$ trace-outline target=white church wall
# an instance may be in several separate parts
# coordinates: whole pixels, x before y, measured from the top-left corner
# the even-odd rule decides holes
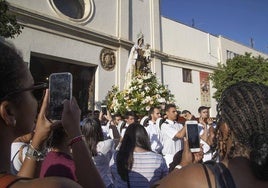
[[[219,62],[218,45],[218,41],[217,37],[199,30],[193,28],[166,18],[161,16],[162,26],[162,32],[163,52],[186,59],[200,62],[204,64],[208,64],[214,66]]]

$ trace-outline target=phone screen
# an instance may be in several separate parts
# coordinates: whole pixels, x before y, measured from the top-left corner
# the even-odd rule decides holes
[[[107,115],[107,106],[103,105],[102,104],[101,109],[103,113],[103,114]]]
[[[54,73],[50,75],[49,80],[50,99],[49,100],[49,118],[53,120],[60,120],[61,118],[62,113],[63,109],[63,101],[66,99],[70,100],[72,96],[72,75],[73,74],[65,72],[67,73]]]
[[[200,148],[200,141],[198,128],[198,124],[194,124],[190,123],[185,125],[187,126],[187,133],[189,145],[190,149],[195,149],[195,147],[197,152]]]

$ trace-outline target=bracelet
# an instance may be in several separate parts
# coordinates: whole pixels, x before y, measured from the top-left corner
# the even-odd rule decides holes
[[[81,135],[77,136],[71,139],[68,145],[68,146],[72,146],[73,144],[78,142],[83,141],[84,135]]]
[[[33,159],[37,161],[41,161],[44,157],[43,153],[37,150],[33,147],[31,143],[30,143],[27,150],[26,154],[25,154],[28,159]]]

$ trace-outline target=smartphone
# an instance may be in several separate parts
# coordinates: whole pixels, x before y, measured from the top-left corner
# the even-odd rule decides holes
[[[49,77],[49,108],[48,117],[53,120],[61,120],[62,113],[63,109],[63,101],[66,99],[71,100],[72,96],[72,74],[68,72],[63,72],[61,73],[52,73]]]
[[[105,116],[106,114],[107,116],[107,106],[105,105],[101,105],[101,110]]]
[[[186,130],[186,134],[188,139],[190,151],[193,152],[199,152],[200,150],[200,139],[198,127],[198,122],[194,120],[190,120],[192,121],[187,121],[185,122]]]

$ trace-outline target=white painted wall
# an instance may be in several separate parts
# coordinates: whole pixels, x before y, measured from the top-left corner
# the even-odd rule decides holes
[[[69,21],[58,14],[57,13],[53,8],[50,2],[50,0],[19,0],[21,1],[15,0],[6,0],[11,3],[25,8],[31,11],[32,12],[36,12],[49,17],[52,17],[59,20],[72,24],[82,25],[86,28],[87,28],[114,36],[116,36],[117,26],[117,0],[88,0],[92,2],[93,2],[91,8],[93,12],[92,16],[86,23],[82,23]]]
[[[117,34],[117,27],[118,23],[117,16],[117,0],[93,0],[95,5],[95,7],[94,14],[92,18],[85,26],[85,27],[98,31],[114,36],[118,35]]]
[[[151,36],[150,31],[151,33],[150,26],[150,2],[149,0],[143,1],[137,0],[133,0],[129,2],[131,2],[132,10],[130,10],[130,17],[133,19],[130,19],[130,40],[136,42],[137,40],[137,34],[141,32],[144,34],[144,44],[148,43],[151,44],[150,37]]]
[[[48,16],[58,17],[56,13],[53,9],[49,2],[49,0],[43,0],[39,1],[35,0],[7,0],[9,3],[18,5],[26,9],[30,10],[34,12],[38,12]]]
[[[220,42],[221,40],[221,44],[222,62],[224,62],[225,63],[227,59],[227,50],[228,50],[240,55],[244,55],[246,53],[244,52],[252,53],[253,56],[259,56],[259,55],[265,58],[268,58],[268,54],[263,53],[255,50],[249,47],[238,43],[234,41],[229,39],[222,36],[219,36]]]
[[[163,52],[173,55],[181,57],[191,60],[201,62],[204,64],[216,65],[220,60],[218,52],[218,38],[214,36],[204,32],[166,18],[161,16],[162,30],[162,38]]]
[[[30,57],[30,52],[35,52],[47,55],[83,62],[89,64],[98,65],[99,61],[99,54],[101,47],[71,39],[45,32],[25,27],[20,35],[15,39],[17,40],[12,40],[16,47],[21,50],[23,54],[24,60],[28,62]]]
[[[184,110],[188,110],[197,117],[198,117],[198,109],[201,105],[200,86],[199,87],[200,83],[199,71],[193,70],[192,71],[192,83],[187,83],[183,82],[182,77],[182,68],[168,65],[163,65],[163,80],[165,85],[167,85],[171,92],[175,97],[176,103],[181,111]],[[210,109],[211,116],[215,116],[216,114],[216,104],[214,100],[211,104],[211,111]]]

